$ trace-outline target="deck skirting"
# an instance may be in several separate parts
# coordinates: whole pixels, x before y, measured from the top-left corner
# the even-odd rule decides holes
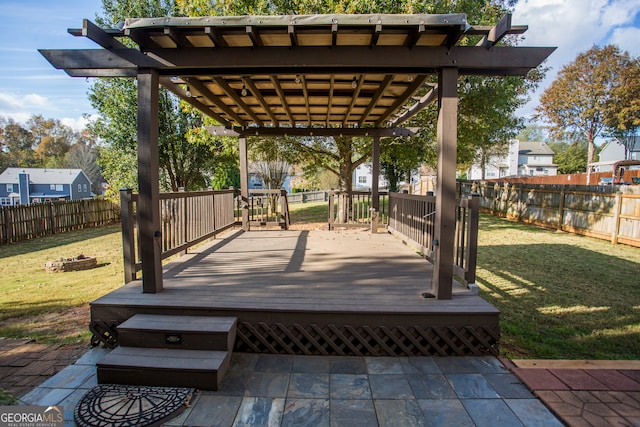
[[[499,340],[499,328],[495,326],[390,326],[370,326],[332,325],[322,326],[315,324],[302,325],[297,323],[286,325],[281,323],[269,324],[262,322],[253,323],[247,322],[239,322],[235,350],[243,352],[301,355],[379,356],[458,356],[496,354]]]

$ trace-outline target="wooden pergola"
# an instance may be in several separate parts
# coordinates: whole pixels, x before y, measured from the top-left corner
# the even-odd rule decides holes
[[[438,102],[437,144],[438,154],[435,264],[432,290],[438,299],[450,299],[452,295],[455,220],[458,78],[464,75],[502,76],[525,74],[542,63],[555,49],[547,47],[513,47],[496,45],[506,34],[523,34],[527,26],[512,26],[509,14],[493,27],[469,25],[465,14],[429,15],[370,14],[366,15],[316,15],[128,18],[121,29],[102,29],[85,19],[81,29],[69,29],[71,34],[90,38],[102,48],[89,50],[40,50],[52,65],[74,77],[128,77],[138,79],[138,216],[143,278],[143,293],[155,293],[163,291],[160,247],[157,243],[160,231],[158,146],[158,87],[162,86],[219,123],[218,132],[239,136],[242,197],[248,197],[246,137],[254,135],[325,136],[373,137],[373,200],[377,203],[380,137],[411,136],[411,131],[400,126],[432,102]],[[468,36],[481,36],[476,46],[463,46],[458,43]],[[131,48],[121,42],[122,37],[135,42],[139,48]],[[437,85],[428,79],[437,74]]]

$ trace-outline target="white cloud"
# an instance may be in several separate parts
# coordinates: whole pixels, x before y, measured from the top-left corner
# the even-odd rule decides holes
[[[76,118],[64,118],[60,119],[61,123],[72,128],[73,130],[78,131],[85,129],[86,125],[91,122],[95,120],[98,116],[95,114],[88,117],[83,116]]]
[[[52,106],[46,97],[33,93],[22,96],[14,93],[0,93],[0,111],[9,110],[18,113],[22,110],[28,110],[32,108],[46,108]]]
[[[640,28],[636,27],[623,27],[621,28],[616,28],[613,32],[609,40],[613,44],[618,45],[622,51],[628,51],[631,55],[636,56],[640,55],[640,45],[637,40],[640,40]]]
[[[640,28],[633,26],[635,17],[640,11],[640,1],[632,0],[521,0],[515,6],[512,22],[516,25],[528,25],[528,30],[524,35],[523,46],[556,46],[556,50],[549,58],[545,65],[551,67],[536,93],[532,94],[532,99],[519,113],[524,116],[530,117],[544,89],[549,86],[563,66],[572,62],[579,53],[586,51],[594,45],[616,44],[634,55],[638,55],[640,48],[637,41],[640,37]]]

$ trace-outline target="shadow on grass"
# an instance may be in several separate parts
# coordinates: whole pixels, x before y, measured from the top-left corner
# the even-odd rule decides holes
[[[57,234],[49,235],[6,245],[0,245],[0,259],[8,257],[30,253],[38,251],[50,249],[66,245],[80,242],[94,238],[103,236],[114,233],[118,233],[122,230],[120,224],[113,224],[113,225],[76,230]]]
[[[508,345],[526,350],[524,356],[536,358],[571,358],[636,359],[640,357],[640,288],[637,283],[640,272],[640,263],[564,244],[508,244],[492,246],[484,246],[479,250],[477,281],[484,289],[482,296],[501,310],[503,336]]]

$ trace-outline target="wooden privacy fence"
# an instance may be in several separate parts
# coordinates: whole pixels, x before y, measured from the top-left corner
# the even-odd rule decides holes
[[[235,225],[234,206],[234,190],[227,190],[217,191],[209,190],[207,191],[160,193],[160,203],[161,229],[158,238],[161,244],[161,259],[186,251],[190,247],[214,236],[219,233]],[[136,222],[136,204],[139,197],[130,190],[121,190],[121,209],[125,283],[135,280],[137,272],[141,270],[140,251],[138,240]]]
[[[388,230],[424,254],[427,259],[434,263],[434,251],[435,215],[436,197],[429,195],[414,195],[394,193],[389,194],[389,209]],[[457,200],[454,252],[454,274],[464,279],[465,285],[475,283],[476,273],[479,209],[479,195],[475,195]]]
[[[249,197],[246,206],[248,212],[249,226],[278,226],[284,229],[288,229],[290,225],[290,216],[288,206],[288,196],[286,190],[282,189],[254,189],[249,191]],[[242,198],[238,196],[237,201],[236,216],[236,220],[240,225],[242,222],[242,211],[243,205]]]
[[[349,192],[331,191],[328,198],[329,206],[329,217],[328,221],[329,229],[337,227],[354,228],[371,226],[373,209],[373,202],[372,193],[367,191],[353,191]],[[386,223],[388,216],[389,192],[379,192],[379,202],[378,223],[382,224]]]
[[[83,228],[100,226],[117,222],[120,218],[120,212],[118,206],[112,202],[105,199],[87,199],[71,201],[57,201],[26,205],[0,207],[0,243],[5,244]]]
[[[295,203],[320,202],[324,202],[328,200],[329,195],[329,191],[309,191],[305,192],[294,193],[288,194],[288,201],[290,204]]]
[[[609,186],[596,189],[578,186],[515,184],[492,182],[463,182],[460,183],[460,194],[480,193],[480,205],[482,210],[490,214],[563,231],[609,240],[613,243],[621,243],[640,247],[640,196],[639,187],[621,187],[614,193]]]

